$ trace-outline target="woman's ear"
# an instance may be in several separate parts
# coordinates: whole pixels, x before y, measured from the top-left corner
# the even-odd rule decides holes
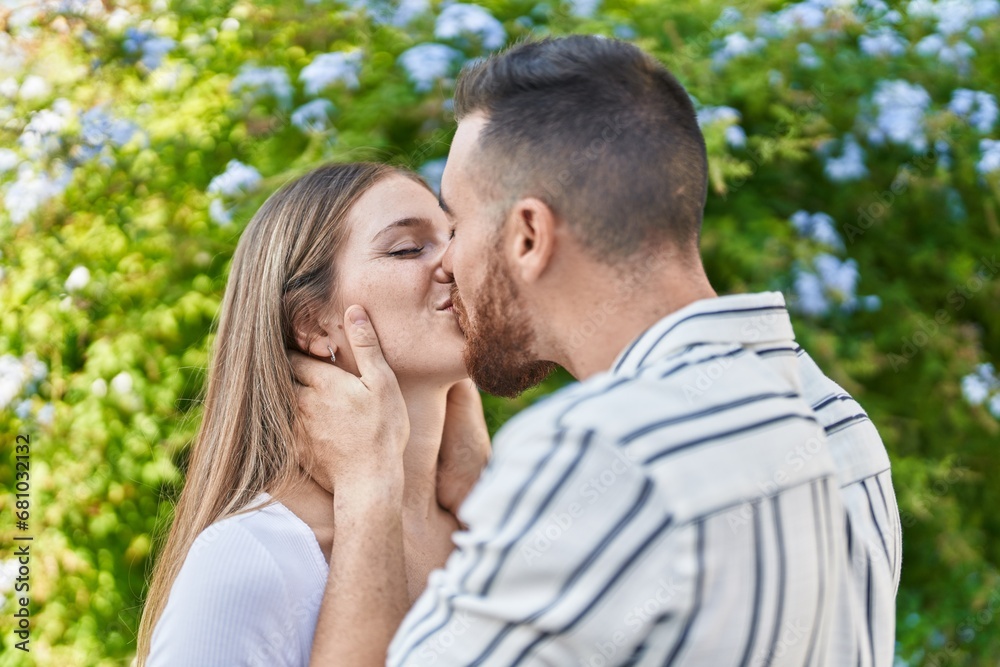
[[[334,356],[338,350],[338,346],[336,342],[336,338],[323,329],[309,332],[302,328],[296,327],[295,332],[296,342],[300,349],[315,357],[324,358],[331,358],[331,349]]]

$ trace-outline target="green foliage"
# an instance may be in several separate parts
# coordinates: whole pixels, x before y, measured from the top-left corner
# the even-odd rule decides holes
[[[400,26],[386,20],[396,9],[383,0],[362,4],[174,0],[121,6],[110,15],[101,3],[34,4],[2,15],[9,32],[1,34],[0,129],[0,249],[0,400],[0,509],[3,552],[13,541],[14,437],[31,435],[32,659],[15,649],[11,599],[0,617],[0,665],[124,665],[130,661],[149,567],[183,481],[184,458],[201,415],[199,399],[228,265],[242,226],[267,195],[295,174],[326,161],[377,159],[434,172],[454,130],[448,102],[457,67],[489,48],[490,32],[434,38],[438,2]],[[889,448],[905,535],[896,650],[902,664],[984,665],[1000,652],[1000,547],[999,486],[1000,397],[986,365],[1000,360],[999,171],[988,162],[997,119],[986,127],[954,105],[956,88],[988,92],[1000,75],[996,2],[975,1],[979,16],[952,30],[960,2],[931,17],[905,1],[862,4],[746,2],[727,15],[722,0],[605,0],[596,12],[553,1],[487,0],[480,4],[502,23],[508,43],[529,35],[587,32],[628,38],[669,66],[699,102],[712,167],[702,244],[708,272],[718,293],[777,289],[789,295],[799,339],[828,373],[864,404]],[[346,75],[313,92],[301,76],[322,53],[359,52],[358,86]],[[406,67],[402,54],[429,41],[455,48],[450,66],[421,86],[421,70]],[[491,432],[533,400],[572,380],[562,371],[515,401],[486,398]],[[865,173],[831,175],[831,161],[844,154],[847,136],[858,142]],[[234,160],[262,174],[233,191],[220,191],[218,178]],[[796,211],[828,214],[834,237],[795,228]],[[233,88],[245,66],[276,68],[277,83]],[[330,101],[310,128],[294,112],[316,99]],[[914,92],[878,97],[897,79],[921,86],[928,99]],[[936,34],[952,49],[972,48],[964,58],[930,50]],[[900,40],[880,55],[869,39]]]

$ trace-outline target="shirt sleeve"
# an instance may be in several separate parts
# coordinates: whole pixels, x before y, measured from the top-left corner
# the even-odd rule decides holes
[[[595,659],[606,665],[624,663],[643,643],[652,626],[665,634],[678,633],[689,613],[696,572],[694,539],[682,536],[674,560],[663,556],[671,536],[671,518],[641,466],[607,443],[592,430],[558,430],[525,434],[522,429],[495,443],[494,458],[458,513],[469,529],[455,534],[456,548],[443,569],[432,573],[427,588],[405,619],[389,650],[388,665],[394,667],[420,665],[565,665]],[[654,613],[633,616],[631,609],[653,601]],[[643,558],[657,548],[657,558]]]
[[[185,665],[191,667],[208,666],[278,667],[304,664],[296,633],[290,622],[294,615],[282,571],[272,555],[251,531],[236,522],[211,525],[194,542],[172,587],[167,604],[154,629],[147,667],[162,667]]]

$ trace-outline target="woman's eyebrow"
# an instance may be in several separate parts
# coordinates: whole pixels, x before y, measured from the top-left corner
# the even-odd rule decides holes
[[[403,227],[425,226],[431,223],[429,219],[417,217],[408,217],[392,222],[381,230],[372,238],[372,242],[374,242],[381,236],[392,229]]]

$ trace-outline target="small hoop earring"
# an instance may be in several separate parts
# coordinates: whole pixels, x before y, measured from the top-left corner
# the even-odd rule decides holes
[[[336,362],[336,358],[331,346],[327,345],[329,352],[330,350],[331,361],[335,363]]]

